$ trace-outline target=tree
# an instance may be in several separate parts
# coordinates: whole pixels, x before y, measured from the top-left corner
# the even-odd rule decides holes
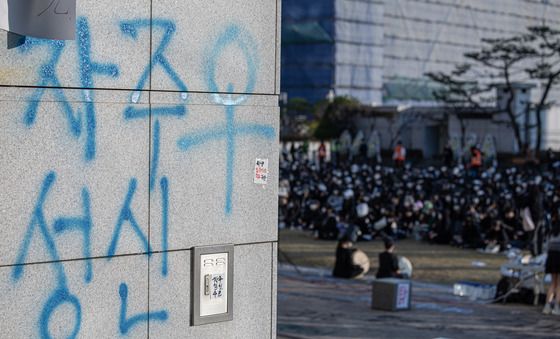
[[[306,99],[297,97],[289,100],[281,109],[281,122],[282,126],[281,131],[281,139],[291,139],[308,138],[310,129],[309,124],[309,117],[312,115],[313,107]]]
[[[332,102],[328,102],[327,100],[321,101],[316,104],[315,115],[319,120],[319,124],[315,130],[314,135],[317,139],[330,139],[339,137],[343,130],[349,127],[350,125],[352,114],[355,110],[361,106],[358,100],[354,98],[345,96],[336,96]]]
[[[505,86],[505,91],[508,95],[507,103],[505,109],[510,121],[519,150],[524,149],[523,141],[521,133],[521,128],[518,122],[518,113],[514,109],[514,83],[512,78],[517,66],[520,66],[522,62],[526,61],[536,55],[536,51],[528,43],[531,39],[526,35],[521,35],[508,38],[490,39],[483,39],[482,41],[485,45],[479,52],[465,53],[465,57],[485,67],[488,75],[491,79],[502,79]]]
[[[472,74],[472,64],[466,63],[456,65],[454,69],[450,73],[440,72],[434,72],[426,74],[432,81],[440,85],[433,90],[434,100],[444,103],[448,111],[458,118],[461,130],[461,147],[465,146],[466,125],[462,113],[468,110],[482,110],[485,102],[491,100],[484,95],[488,95],[489,89],[487,86],[481,86]]]
[[[442,102],[454,112],[467,109],[479,110],[483,108],[490,114],[497,114],[506,113],[519,150],[524,150],[524,141],[527,142],[530,130],[537,129],[537,139],[534,146],[537,151],[541,149],[542,139],[542,113],[551,107],[552,103],[549,99],[551,91],[560,80],[560,31],[553,30],[546,26],[528,27],[525,33],[506,38],[490,39],[482,39],[483,47],[478,51],[463,54],[469,63],[457,65],[454,70],[448,73],[442,72],[425,74],[439,86],[433,93],[436,100]],[[516,112],[514,108],[515,91],[514,93],[515,82],[519,79],[541,83],[541,89],[537,103],[527,102],[526,112]],[[508,96],[505,107],[501,109],[490,110],[491,94],[496,83],[504,84],[504,91]],[[519,122],[520,115],[527,115],[523,127]],[[530,114],[535,116],[535,125],[530,123]]]

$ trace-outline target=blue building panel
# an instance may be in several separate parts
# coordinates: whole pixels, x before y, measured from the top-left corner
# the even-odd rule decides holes
[[[312,102],[325,98],[331,89],[338,95],[351,95],[368,103],[380,101],[381,93],[383,42],[383,31],[382,24],[372,21],[382,17],[382,6],[379,2],[363,0],[283,0],[281,75],[281,92],[288,92],[288,97],[302,97]],[[354,19],[358,12],[362,14],[358,19]]]
[[[306,87],[311,88],[330,88],[333,81],[334,73],[334,68],[330,66],[320,65],[304,65],[300,64],[296,65],[285,66],[282,70],[282,74],[284,78],[283,86],[287,89]]]
[[[332,87],[333,89],[335,74],[335,25],[334,0],[323,1],[309,0],[286,0],[282,2],[283,8],[282,28],[281,83],[281,90],[288,93],[289,98],[301,97],[313,102],[324,98]]]
[[[335,65],[334,54],[335,50],[333,44],[314,44],[312,45],[291,45],[283,46],[282,53],[282,65],[305,64],[326,64]]]
[[[334,18],[335,15],[334,10],[334,0],[282,0],[282,16],[283,23],[311,20],[317,19]]]

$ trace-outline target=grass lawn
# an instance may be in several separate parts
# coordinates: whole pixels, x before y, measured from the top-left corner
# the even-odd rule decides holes
[[[452,284],[462,280],[493,284],[497,283],[500,277],[500,265],[506,262],[507,258],[502,254],[486,254],[471,250],[457,248],[446,245],[434,245],[413,240],[403,240],[396,243],[396,254],[405,256],[412,262],[414,270],[413,275],[414,280],[437,283]],[[335,259],[336,241],[315,240],[310,232],[293,230],[279,230],[279,262],[287,263],[287,257],[296,265],[311,267],[333,268]],[[370,258],[372,268],[368,274],[373,274],[377,271],[378,263],[377,255],[384,249],[381,240],[377,240],[370,242],[359,242],[356,246],[365,252]],[[472,264],[476,261],[484,262],[486,267],[476,267]]]

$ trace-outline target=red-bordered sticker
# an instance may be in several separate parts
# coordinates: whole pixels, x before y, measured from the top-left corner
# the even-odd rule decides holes
[[[254,182],[255,184],[266,185],[268,181],[269,174],[269,170],[268,159],[263,159],[257,158],[255,162],[254,178]]]

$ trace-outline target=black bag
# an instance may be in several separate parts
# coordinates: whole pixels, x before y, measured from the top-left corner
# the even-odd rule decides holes
[[[495,302],[500,302],[505,303],[509,302],[514,303],[520,303],[530,305],[534,304],[535,297],[533,289],[524,288],[520,288],[514,291],[511,291],[518,284],[519,280],[518,278],[502,277],[497,285],[495,298]],[[539,294],[539,303],[542,303],[543,296]],[[509,294],[504,299],[499,299],[506,295]],[[513,293],[509,293],[510,291]]]
[[[496,302],[501,302],[505,303],[509,301],[514,301],[511,299],[514,299],[513,294],[508,295],[508,296],[503,299],[500,299],[503,297],[514,288],[515,284],[517,279],[512,278],[508,277],[502,277],[497,284],[495,298]]]

